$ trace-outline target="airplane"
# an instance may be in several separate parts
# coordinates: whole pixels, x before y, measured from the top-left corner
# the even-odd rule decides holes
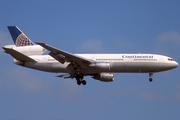
[[[3,47],[6,53],[10,54],[13,58],[14,63],[21,66],[33,69],[47,72],[58,73],[62,73],[62,75],[58,75],[57,77],[69,78],[73,79],[74,78],[76,79],[77,85],[86,85],[87,82],[84,79],[85,76],[92,76],[96,80],[104,82],[112,82],[114,79],[114,73],[149,73],[149,81],[152,82],[153,80],[153,73],[165,71],[173,69],[177,67],[179,64],[170,57],[162,55],[154,54],[96,54],[73,54],[60,49],[54,47],[42,42],[38,42],[34,43],[16,26],[8,26],[8,29],[14,42],[14,45],[7,45]],[[48,49],[49,53],[45,54]]]

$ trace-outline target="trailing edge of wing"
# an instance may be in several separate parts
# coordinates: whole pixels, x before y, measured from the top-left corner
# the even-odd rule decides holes
[[[73,62],[78,64],[82,66],[86,66],[92,63],[93,61],[89,59],[84,58],[80,56],[75,55],[62,50],[56,48],[51,46],[44,43],[39,42],[35,42],[40,45],[46,49],[52,52],[53,52],[52,58],[53,57],[57,60],[62,63],[65,63],[61,60],[67,61],[68,62]],[[56,58],[60,56],[62,56],[62,59],[61,58],[57,59],[59,58]]]
[[[37,62],[35,60],[17,51],[12,48],[8,48],[4,47],[2,48],[6,51],[5,52],[9,54],[17,60],[25,62]]]

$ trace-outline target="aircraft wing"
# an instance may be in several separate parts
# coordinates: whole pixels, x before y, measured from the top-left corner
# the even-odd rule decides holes
[[[63,64],[66,62],[64,61],[74,63],[80,65],[82,67],[86,67],[94,61],[77,55],[72,54],[62,50],[56,48],[51,46],[44,43],[39,42],[35,42],[51,52],[48,54],[58,61]]]

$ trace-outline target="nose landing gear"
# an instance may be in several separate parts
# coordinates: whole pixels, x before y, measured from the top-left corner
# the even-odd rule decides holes
[[[153,77],[153,73],[149,73],[149,81],[152,82],[153,80],[152,75]]]

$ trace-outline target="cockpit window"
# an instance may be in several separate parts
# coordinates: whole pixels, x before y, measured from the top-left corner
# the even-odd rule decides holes
[[[168,58],[168,61],[173,61],[173,59],[172,58]]]

